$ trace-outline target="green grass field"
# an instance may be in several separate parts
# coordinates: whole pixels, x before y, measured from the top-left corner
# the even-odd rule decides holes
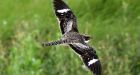
[[[60,34],[59,26],[55,17],[52,5],[52,0],[0,0],[0,75],[91,75],[90,71],[83,67],[83,64],[80,58],[74,52],[70,47],[66,46],[59,46],[47,47],[45,48],[41,47],[40,42],[45,41],[49,41],[57,39],[61,37],[61,32]],[[80,32],[91,35],[92,39],[89,44],[96,49],[98,55],[101,61],[103,68],[103,75],[140,75],[140,0],[64,0],[71,8],[77,17],[78,21],[78,27]]]

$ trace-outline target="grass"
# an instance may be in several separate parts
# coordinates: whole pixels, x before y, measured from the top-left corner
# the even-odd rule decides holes
[[[82,66],[83,64],[79,57],[75,54],[71,48],[66,46],[62,46],[48,47],[44,48],[40,46],[40,42],[45,41],[49,41],[57,39],[61,37],[61,35],[57,21],[52,8],[52,0],[21,0],[23,1],[17,0],[0,0],[0,58],[0,75],[92,75],[87,69]],[[96,49],[97,53],[100,58],[103,68],[103,75],[140,75],[140,46],[140,34],[139,36],[140,30],[140,9],[139,0],[87,0],[89,1],[83,0],[69,0],[65,1],[71,8],[74,12],[77,17],[78,21],[78,27],[80,32],[91,35],[93,38],[89,43]]]

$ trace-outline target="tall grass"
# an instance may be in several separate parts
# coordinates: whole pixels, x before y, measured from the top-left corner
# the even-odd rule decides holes
[[[90,71],[89,71],[84,67],[82,62],[78,56],[74,52],[70,47],[66,46],[60,46],[48,47],[44,48],[40,46],[40,42],[45,41],[49,41],[57,39],[61,37],[61,35],[57,21],[55,18],[52,5],[52,0],[0,0],[0,75],[91,75]],[[140,0],[66,0],[65,2],[69,5],[77,17],[78,21],[78,27],[80,32],[91,35],[93,38],[89,44],[96,49],[97,53],[100,58],[102,64],[103,70],[103,75],[140,75],[140,4],[139,6]]]

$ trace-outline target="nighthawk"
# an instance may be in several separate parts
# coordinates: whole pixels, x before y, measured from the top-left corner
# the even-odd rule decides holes
[[[62,36],[63,37],[58,40],[50,42],[43,42],[42,45],[45,46],[50,46],[63,44],[67,44],[78,54],[79,54],[82,59],[84,63],[90,70],[94,75],[101,75],[101,66],[100,59],[99,61],[97,54],[96,56],[96,51],[90,46],[86,42],[90,40],[90,37],[86,35],[80,34],[77,28],[77,24],[75,15],[73,13],[70,8],[69,8],[67,4],[66,4],[61,0],[53,0],[53,2],[55,13],[57,17],[60,27],[62,35]]]

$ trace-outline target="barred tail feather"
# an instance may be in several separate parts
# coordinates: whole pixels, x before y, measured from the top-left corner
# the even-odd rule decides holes
[[[64,41],[58,40],[56,41],[48,42],[44,42],[43,41],[42,46],[48,46],[59,45],[64,43]]]
[[[61,40],[58,40],[50,42],[44,42],[43,41],[42,46],[50,46],[63,44],[68,44],[79,43],[79,41],[77,40],[65,39],[64,40],[60,39]]]

